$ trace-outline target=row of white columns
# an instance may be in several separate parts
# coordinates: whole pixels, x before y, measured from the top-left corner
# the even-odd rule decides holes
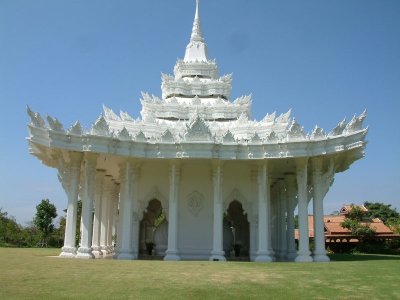
[[[323,212],[323,199],[329,187],[325,177],[327,175],[322,173],[322,158],[315,158],[311,159],[312,173],[311,183],[307,178],[309,162],[307,158],[296,159],[296,175],[287,174],[285,178],[274,185],[273,190],[273,195],[271,203],[271,208],[264,215],[264,207],[258,206],[263,212],[261,217],[266,216],[267,221],[260,220],[258,229],[266,238],[272,233],[272,248],[267,258],[258,255],[264,251],[265,246],[259,244],[259,251],[257,254],[256,261],[265,261],[278,260],[283,261],[310,262],[314,261],[323,262],[329,261],[325,248]],[[313,199],[314,239],[314,251],[312,255],[310,251],[309,238],[308,209],[310,195]],[[298,251],[295,250],[294,223],[294,211],[298,205],[298,216],[299,230]],[[259,184],[259,188],[264,188],[264,171],[266,165],[261,167],[258,178],[262,180]],[[270,221],[271,229],[263,229]],[[266,194],[267,203],[270,196]],[[267,180],[266,186],[271,185]],[[311,196],[309,193],[310,187],[312,191]],[[264,233],[269,230],[271,233]],[[269,179],[267,175],[265,179]]]
[[[85,154],[71,152],[69,164],[63,179],[68,198],[66,230],[64,246],[60,255],[66,257],[90,258],[103,256],[111,253],[112,233],[116,217],[119,193],[119,222],[116,255],[117,259],[134,259],[138,258],[139,224],[137,195],[140,172],[140,165],[135,160],[127,160],[120,164],[120,190],[110,176],[106,176],[105,170],[96,170],[97,154]],[[297,262],[330,261],[326,255],[323,222],[323,199],[326,190],[322,176],[322,158],[312,158],[312,176],[315,249],[312,257],[309,249],[308,214],[308,158],[296,159],[296,175],[287,175],[284,181],[277,184],[272,203],[270,171],[267,162],[260,164],[258,171],[258,241],[255,262],[270,262],[276,260],[293,260]],[[214,205],[213,224],[213,243],[210,260],[226,261],[223,249],[223,209],[222,192],[223,180],[222,161],[214,161],[213,166],[213,201]],[[180,177],[180,164],[176,161],[170,163],[170,183],[168,221],[168,247],[164,260],[179,260],[178,243],[178,208]],[[82,202],[81,244],[77,251],[75,247],[75,235],[77,207],[82,160],[83,159]],[[296,194],[297,198],[299,221],[299,247],[296,254],[294,234],[294,210],[296,206]],[[93,207],[95,212],[92,220]]]
[[[62,177],[64,187],[65,187],[68,199],[67,215],[64,244],[60,256],[65,257],[87,258],[104,257],[113,252],[112,239],[112,235],[116,218],[119,191],[118,186],[114,181],[111,176],[107,176],[105,170],[96,170],[97,160],[97,155],[93,154],[88,154],[83,157],[83,153],[70,152],[70,161]],[[80,246],[76,250],[75,243],[78,202],[80,184],[81,188],[82,210],[80,224]],[[81,179],[81,172],[83,164],[83,175]]]

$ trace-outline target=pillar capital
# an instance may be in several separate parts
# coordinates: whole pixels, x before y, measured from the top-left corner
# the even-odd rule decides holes
[[[84,159],[86,164],[90,164],[90,166],[94,166],[95,167],[97,163],[97,160],[99,156],[97,153],[86,152],[84,155]]]
[[[307,169],[307,166],[309,159],[308,157],[299,157],[301,158],[296,158],[295,161],[296,165],[296,169],[297,173],[304,171],[304,169]]]
[[[179,178],[181,173],[181,164],[180,162],[172,161],[174,162],[170,162],[169,166],[170,166],[169,172],[171,177]]]
[[[321,173],[322,171],[323,162],[323,158],[321,157],[315,157],[311,159],[312,167],[313,172]]]
[[[83,156],[83,154],[82,152],[70,151],[68,152],[69,156],[70,165],[74,167],[78,166],[80,167]]]

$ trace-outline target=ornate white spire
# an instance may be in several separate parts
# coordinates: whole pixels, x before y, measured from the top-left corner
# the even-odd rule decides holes
[[[184,60],[186,62],[192,62],[199,61],[199,62],[203,61],[204,62],[208,61],[207,52],[207,46],[204,42],[203,35],[201,29],[199,13],[199,0],[196,0],[196,9],[195,16],[192,29],[191,38],[189,44],[187,45]]]
[[[192,32],[191,37],[191,41],[204,42],[204,39],[202,34],[200,21],[199,14],[199,0],[196,0],[196,9],[195,16],[193,24]]]

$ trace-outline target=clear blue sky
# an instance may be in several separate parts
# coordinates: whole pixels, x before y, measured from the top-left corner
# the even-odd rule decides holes
[[[233,73],[233,85],[232,98],[245,94],[253,93],[253,118],[260,119],[267,113],[275,111],[282,113],[292,108],[292,116],[310,132],[316,124],[329,131],[344,117],[350,118],[368,108],[368,115],[365,124],[370,126],[366,157],[354,163],[346,173],[337,174],[334,185],[326,197],[325,212],[330,213],[345,203],[372,201],[388,203],[400,209],[400,117],[400,0],[339,0],[335,1],[313,0],[202,0],[200,8],[203,31],[209,48],[210,57],[217,59],[220,74]],[[172,73],[177,57],[182,57],[190,36],[195,6],[195,0],[87,0],[83,1],[63,0],[0,0],[0,98],[2,111],[0,121],[1,142],[0,151],[0,207],[14,216],[22,224],[32,219],[37,205],[42,198],[48,198],[57,206],[59,214],[66,206],[67,200],[54,170],[44,166],[34,157],[29,155],[26,141],[28,118],[25,108],[27,104],[35,111],[57,117],[67,128],[78,119],[88,129],[102,111],[102,103],[117,111],[124,110],[137,118],[140,110],[140,91],[146,91],[160,96],[161,72]]]

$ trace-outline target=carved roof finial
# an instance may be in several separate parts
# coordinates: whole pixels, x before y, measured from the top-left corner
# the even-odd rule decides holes
[[[190,41],[186,48],[184,60],[186,62],[194,62],[198,61],[200,62],[204,62],[208,61],[207,52],[207,46],[206,46],[201,28],[199,12],[199,0],[196,0],[196,8],[194,20],[192,30]]]
[[[199,0],[196,0],[196,7],[195,16],[193,24],[192,32],[191,37],[191,41],[205,42],[202,34],[200,21],[199,12]]]

